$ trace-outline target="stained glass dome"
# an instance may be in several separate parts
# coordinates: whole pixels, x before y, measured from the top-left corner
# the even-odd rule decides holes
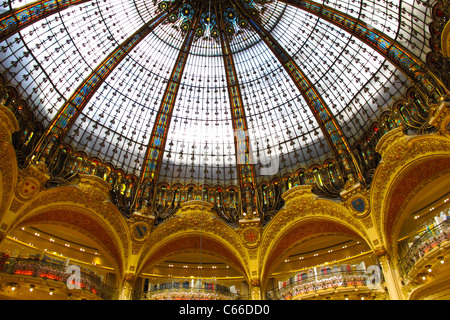
[[[432,6],[420,0],[390,1],[329,0],[321,2],[290,0],[163,0],[25,1],[4,1],[0,14],[27,7],[28,11],[11,25],[29,22],[39,15],[46,15],[17,32],[3,37],[0,62],[8,81],[17,85],[22,96],[27,98],[45,131],[43,138],[53,137],[53,143],[70,145],[73,149],[122,169],[127,174],[168,182],[205,181],[209,183],[237,184],[241,181],[262,179],[261,169],[271,161],[277,166],[272,175],[288,171],[348,155],[346,166],[352,167],[352,147],[391,104],[406,95],[406,89],[418,83],[414,74],[426,61],[430,48],[428,26],[432,20]],[[35,150],[45,152],[45,144],[38,144]]]

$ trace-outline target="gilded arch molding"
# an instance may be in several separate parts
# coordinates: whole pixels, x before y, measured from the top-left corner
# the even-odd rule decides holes
[[[18,124],[12,112],[0,104],[0,222],[3,216],[6,212],[12,199],[13,194],[13,190],[17,182],[17,174],[18,168],[16,158],[15,151],[11,143],[12,134],[20,129],[19,128]],[[4,230],[3,226],[1,226],[0,230]],[[0,235],[0,242],[2,238]]]
[[[281,248],[286,249],[289,243],[289,232],[299,227],[299,237],[293,237],[290,241],[298,241],[307,236],[311,236],[317,233],[332,232],[349,234],[356,237],[359,237],[371,246],[371,242],[366,234],[366,230],[363,224],[342,204],[334,202],[330,200],[320,199],[312,193],[312,186],[299,186],[292,188],[283,195],[286,205],[271,221],[267,226],[264,231],[258,253],[259,259],[259,267],[263,278],[273,262],[281,254],[272,254]],[[305,223],[309,223],[312,219],[322,221],[317,225],[308,229],[301,230]],[[278,248],[277,247],[282,241],[288,241]],[[322,229],[327,225],[329,229]]]
[[[435,155],[422,157],[411,162],[393,177],[389,182],[389,187],[383,199],[384,207],[382,218],[383,223],[380,227],[387,248],[392,248],[394,252],[395,235],[398,233],[401,221],[404,216],[403,214],[405,205],[416,193],[428,181],[432,180],[444,174],[450,175],[450,156]]]
[[[398,218],[399,210],[409,193],[419,184],[432,176],[450,169],[450,140],[444,136],[436,134],[409,136],[402,133],[404,128],[400,127],[389,132],[381,139],[376,148],[377,152],[381,154],[382,159],[374,175],[370,193],[370,201],[372,205],[372,218],[380,240],[382,240],[386,248],[390,248],[391,244],[392,228]]]
[[[117,244],[111,231],[105,223],[96,219],[93,215],[88,212],[84,212],[78,208],[76,209],[66,208],[62,209],[40,210],[40,211],[31,215],[20,221],[20,226],[56,225],[68,228],[85,234],[92,238],[98,245],[106,251],[106,255],[111,259],[117,270],[121,273],[123,269],[123,258]]]
[[[287,230],[286,230],[274,241],[270,251],[268,252],[264,261],[262,277],[266,282],[269,279],[270,273],[280,262],[281,257],[295,245],[310,238],[317,236],[334,234],[332,235],[346,235],[359,240],[363,240],[355,231],[340,223],[335,221],[322,218],[316,218],[308,217],[296,223]]]
[[[15,215],[8,227],[8,232],[13,230],[24,223],[43,221],[44,215],[48,212],[69,212],[66,216],[54,214],[47,217],[54,222],[63,223],[65,218],[69,222],[91,234],[96,237],[96,232],[87,225],[76,220],[81,216],[90,221],[106,234],[108,234],[109,239],[105,239],[109,245],[109,250],[115,261],[121,261],[118,266],[120,273],[126,267],[130,244],[129,239],[128,228],[125,220],[117,209],[107,198],[106,192],[108,185],[101,179],[94,176],[80,175],[81,179],[78,185],[60,187],[39,191],[33,198],[26,200],[22,199],[15,193],[15,205],[10,208],[10,216]],[[35,217],[40,215],[40,219]]]
[[[450,181],[450,157],[445,157],[440,156],[436,157],[428,157],[424,158],[410,166],[398,181],[395,182],[395,187],[390,194],[389,203],[388,203],[386,220],[384,223],[386,236],[390,236],[387,239],[388,248],[392,246],[392,256],[398,257],[398,247],[395,245],[400,237],[398,237],[406,220],[411,218],[411,204],[414,204],[414,199],[421,193],[425,191],[431,186],[435,184],[440,184],[445,180]]]
[[[248,275],[248,252],[236,231],[221,220],[212,210],[212,204],[201,201],[191,201],[182,204],[176,215],[157,227],[150,235],[140,251],[144,253],[139,257],[138,270],[148,263],[149,258],[153,255],[164,245],[181,236],[190,235],[202,235],[219,243],[237,258],[236,263],[243,266],[245,274]]]
[[[450,20],[445,26],[443,32],[442,30],[441,39],[441,44],[443,56],[446,58],[450,58]]]
[[[243,276],[248,278],[248,273],[240,258],[236,254],[235,252],[232,252],[230,247],[219,238],[214,237],[209,234],[204,235],[198,232],[186,232],[188,233],[178,234],[168,238],[162,243],[156,246],[152,252],[140,266],[139,272],[143,272],[148,267],[162,261],[167,258],[175,254],[188,251],[200,251],[206,254],[212,255],[223,259],[238,270],[242,272]]]

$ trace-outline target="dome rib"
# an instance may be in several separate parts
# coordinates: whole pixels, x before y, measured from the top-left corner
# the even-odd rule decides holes
[[[388,103],[400,90],[398,83],[414,83],[424,96],[435,100],[448,91],[424,60],[426,45],[420,41],[417,48],[409,46],[416,38],[408,38],[417,30],[402,23],[412,21],[416,9],[409,3],[412,12],[407,18],[401,15],[406,4],[372,3],[331,1],[324,5],[315,1],[285,0],[224,0],[212,2],[221,25],[221,34],[194,12],[207,14],[207,2],[200,0],[143,1],[94,3],[89,0],[52,0],[48,2],[31,0],[31,4],[20,7],[12,2],[9,10],[0,15],[0,38],[8,43],[2,64],[16,83],[30,96],[47,128],[26,162],[45,159],[49,162],[60,144],[65,141],[92,154],[99,152],[110,161],[121,161],[133,175],[140,175],[141,182],[164,180],[171,169],[174,179],[190,173],[191,182],[199,176],[214,179],[230,168],[225,178],[242,187],[255,185],[261,174],[252,157],[253,142],[258,152],[275,150],[285,170],[301,163],[335,156],[346,175],[361,174],[360,162],[355,159],[350,145],[358,129],[366,125],[382,107],[374,102],[380,97]],[[176,136],[175,146],[165,151],[165,145],[172,145],[169,130],[177,129],[177,119],[188,132],[200,132],[200,142],[188,135]],[[201,129],[213,124],[228,131],[226,143],[214,145],[221,138],[210,135]],[[393,91],[377,84],[380,74],[394,85]],[[151,52],[136,45],[145,38],[141,45],[153,39]],[[183,15],[184,5],[191,7],[192,13],[189,18],[177,19]],[[425,24],[429,18],[427,5],[419,20]],[[385,23],[377,29],[371,27],[376,18]],[[357,97],[363,89],[368,98],[361,103]],[[226,8],[234,10],[233,19],[225,17]],[[192,32],[190,42],[186,51],[186,35]],[[203,160],[208,167],[202,171]],[[262,128],[255,131],[255,123]],[[159,60],[151,66],[150,60]],[[211,107],[212,101],[220,106]]]
[[[47,156],[53,151],[53,147],[60,144],[69,130],[83,110],[89,100],[94,94],[105,80],[127,55],[143,39],[149,34],[159,25],[163,22],[169,13],[177,9],[181,1],[177,1],[174,5],[161,12],[157,15],[128,38],[110,53],[90,74],[79,86],[77,89],[59,110],[48,126],[45,132],[34,150],[29,157],[36,156],[37,161],[45,151]]]
[[[225,33],[224,27],[221,24],[222,20],[218,18],[220,39],[223,55],[223,59],[226,76],[228,93],[230,101],[230,108],[232,119],[234,133],[236,162],[238,171],[238,179],[241,187],[243,190],[246,186],[255,187],[256,177],[254,165],[251,160],[250,147],[250,143],[248,133],[247,117],[244,108],[243,101],[234,61],[228,37]],[[216,11],[216,16],[223,15],[222,6],[220,6],[218,14]]]
[[[68,0],[64,1],[60,0],[55,0],[51,2],[43,0],[39,0],[13,10],[6,12],[0,16],[0,42],[4,41],[4,40],[28,26],[40,20],[66,9],[71,6],[77,5],[91,1],[92,0]]]
[[[142,184],[151,183],[155,183],[158,179],[159,173],[161,168],[162,160],[173,111],[177,96],[178,91],[183,73],[190,51],[202,10],[199,7],[193,22],[188,31],[181,47],[165,90],[153,127],[147,148],[145,153],[144,160],[140,176],[140,180]]]
[[[239,3],[233,1],[236,9],[242,15],[249,21],[249,23],[269,48],[292,79],[311,110],[321,130],[334,153],[336,158],[340,160],[347,175],[352,176],[355,172],[355,168],[359,178],[362,179],[361,170],[358,163],[354,157],[347,139],[335,118],[321,96],[308,78],[301,70],[294,60],[265,28],[255,19],[250,16],[240,7]]]
[[[363,22],[359,19],[354,18],[347,14],[327,6],[308,0],[277,0],[279,1],[310,13],[326,21],[331,23],[355,37],[375,50],[386,59],[392,63],[411,81],[419,85],[422,92],[431,97],[437,98],[449,92],[442,83],[416,55],[384,33]]]

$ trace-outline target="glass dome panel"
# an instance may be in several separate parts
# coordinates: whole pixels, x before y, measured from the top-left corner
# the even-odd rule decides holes
[[[122,43],[154,17],[161,1],[124,0],[103,0],[74,5],[30,25],[1,43],[0,63],[8,81],[17,86],[21,94],[30,101],[38,119],[46,126],[95,68]],[[258,13],[261,24],[288,53],[314,86],[341,127],[350,144],[360,139],[371,123],[396,99],[405,94],[404,88],[412,85],[411,81],[394,65],[358,38],[317,16],[276,0],[263,4],[257,1],[253,5]],[[174,65],[185,37],[178,24],[165,21],[144,38],[118,65],[104,81],[86,104],[63,140],[74,147],[136,175],[140,174],[154,123]],[[171,182],[185,180],[237,183],[235,139],[221,42],[204,36],[193,40],[175,103],[160,171],[160,180]],[[258,173],[258,161],[272,156],[281,159],[281,169],[292,169],[298,166],[308,166],[334,156],[333,151],[306,101],[282,64],[252,28],[237,27],[229,41],[244,108],[253,159]],[[431,21],[431,7],[420,0],[368,1],[329,0],[317,2],[367,23],[397,41],[423,61],[430,50],[428,25]],[[0,12],[21,7],[34,1],[28,0],[3,1]],[[204,2],[210,14],[221,14],[213,10],[215,2]]]
[[[173,112],[171,127],[169,131],[161,172],[161,179],[191,179],[191,175],[195,181],[213,180],[237,180],[236,173],[229,175],[225,174],[232,168],[236,168],[236,163],[234,147],[234,136],[231,118],[229,99],[222,56],[217,55],[211,56],[191,54],[188,59]]]
[[[67,136],[66,141],[71,143],[78,141],[76,148],[82,148],[89,154],[100,152],[99,156],[102,160],[113,163],[130,173],[139,175],[144,159],[145,152],[148,142],[167,82],[180,49],[168,45],[161,41],[158,36],[149,35],[139,43],[117,67],[101,86],[88,103]],[[170,29],[169,24],[162,28]]]

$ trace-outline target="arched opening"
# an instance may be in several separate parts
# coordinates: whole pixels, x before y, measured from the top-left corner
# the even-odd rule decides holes
[[[39,213],[24,219],[5,238],[0,245],[0,250],[2,254],[0,267],[2,272],[7,274],[8,282],[17,284],[17,288],[5,290],[1,293],[8,299],[24,299],[31,300],[54,299],[58,300],[73,299],[117,299],[118,276],[121,262],[118,250],[110,233],[102,223],[91,217],[74,211],[60,210]]]
[[[279,300],[302,299],[367,299],[374,298],[376,293],[380,290],[379,282],[368,272],[368,268],[378,269],[378,261],[370,246],[353,230],[337,222],[325,219],[306,219],[292,227],[281,235],[276,244],[269,254],[265,263],[267,283],[265,287],[266,298]]]
[[[416,215],[415,211],[420,210],[420,206],[426,206],[426,202],[431,203],[444,196],[448,189],[448,185],[446,181],[450,175],[450,158],[445,156],[438,156],[436,157],[426,157],[406,167],[397,175],[386,198],[385,213],[383,217],[383,231],[387,246],[392,248],[393,252],[396,253],[397,245],[398,240],[405,236],[407,232],[411,230],[416,223],[411,222],[410,218],[411,214]]]
[[[392,237],[394,251],[398,259],[404,285],[413,284],[414,289],[409,298],[414,299],[450,299],[450,291],[446,289],[449,283],[444,274],[448,274],[448,263],[444,263],[449,260],[450,234],[450,174],[448,170],[443,172],[436,171],[431,177],[423,176],[421,182],[414,186],[404,199],[403,203],[399,203],[398,222],[393,228]],[[390,207],[395,207],[392,203]],[[395,197],[391,201],[395,201]]]
[[[164,300],[223,300],[246,299],[250,298],[250,291],[244,267],[240,261],[230,249],[227,244],[223,243],[219,240],[207,235],[197,234],[190,234],[176,237],[166,242],[160,246],[147,258],[136,282],[134,295],[135,299]]]

